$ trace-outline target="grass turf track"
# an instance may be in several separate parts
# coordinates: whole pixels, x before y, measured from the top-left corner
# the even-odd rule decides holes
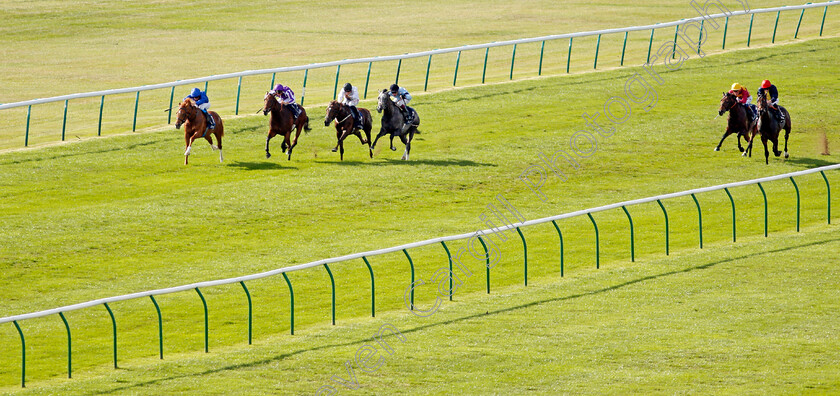
[[[547,185],[548,204],[542,203],[513,178],[536,158],[536,151],[560,148],[581,122],[571,115],[597,109],[631,73],[627,70],[474,88],[425,96],[421,112],[442,115],[426,123],[411,164],[385,159],[367,160],[358,145],[343,165],[330,156],[331,134],[320,128],[302,140],[295,162],[260,159],[265,119],[253,117],[231,121],[226,165],[220,166],[205,146],[188,169],[180,165],[180,138],[170,132],[120,137],[3,155],[4,247],[4,315],[63,305],[109,295],[245,273],[478,228],[477,216],[499,191],[530,218],[644,196],[806,168],[835,160],[817,155],[817,137],[837,121],[830,109],[833,102],[830,86],[836,42],[834,38],[692,61],[678,72],[664,74],[667,83],[652,113],[637,113],[565,182]],[[780,70],[789,93],[784,102],[794,115],[793,159],[764,166],[758,158],[744,160],[734,155],[731,141],[720,154],[711,152],[724,122],[712,119],[720,86],[761,73],[758,68]],[[56,317],[25,323],[30,349],[30,380],[60,384],[63,367],[63,327]],[[161,297],[166,319],[168,354],[197,359],[201,347],[200,304],[195,295]],[[110,335],[105,311],[68,313],[77,340],[74,346],[76,378],[108,364]],[[211,349],[244,350],[244,297],[239,289],[204,290],[211,307]],[[147,301],[115,307],[121,328],[121,355],[129,367],[155,355],[153,310]],[[312,270],[292,277],[296,285],[298,334],[329,321],[327,274]],[[280,333],[287,331],[284,285],[276,280],[250,286],[258,308],[256,339],[286,340]],[[360,263],[333,267],[339,282],[339,325],[367,314],[367,272]],[[556,291],[556,237],[549,228],[524,231],[529,239],[532,284],[553,284]],[[372,259],[377,276],[379,313],[399,309],[400,289],[406,282],[406,263],[397,255]],[[662,257],[661,217],[657,207],[631,208],[637,227],[637,266]],[[591,226],[583,219],[562,224],[567,241],[568,276],[590,274],[593,260]],[[604,270],[627,261],[627,229],[623,212],[598,215],[601,232]],[[728,215],[726,196],[702,195],[707,245],[730,257]],[[687,255],[696,246],[695,212],[691,200],[667,202],[672,218],[672,249]],[[772,233],[793,229],[793,191],[787,183],[769,185]],[[760,196],[754,188],[733,191],[739,206],[739,238],[761,234]],[[824,186],[818,177],[799,180],[801,190],[811,192],[803,202],[805,228],[824,222]],[[508,242],[494,277],[494,288],[522,283],[518,242]],[[12,391],[17,377],[18,337],[11,328],[2,337],[3,379]],[[412,251],[420,276],[429,276],[445,258],[441,251]],[[815,309],[837,302],[830,288],[816,298]],[[463,298],[478,298],[483,285],[477,280],[463,289]],[[339,356],[323,366],[328,377],[345,356]],[[208,242],[213,232],[223,232],[224,245]],[[753,54],[764,58],[761,65],[742,60]],[[497,114],[498,102],[510,103],[504,115]],[[806,248],[810,257],[832,249]],[[738,367],[756,367],[757,361],[746,359]],[[230,384],[223,379],[215,389],[222,391]],[[512,121],[508,114],[531,114]],[[736,76],[719,76],[722,68]],[[651,381],[668,389],[668,381]],[[379,153],[395,160],[397,153]],[[691,92],[678,87],[700,86]],[[266,379],[272,387],[283,382]]]

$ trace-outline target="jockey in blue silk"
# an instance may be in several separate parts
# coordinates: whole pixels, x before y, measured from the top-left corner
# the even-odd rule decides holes
[[[348,81],[344,86],[342,91],[338,98],[338,102],[349,107],[356,123],[355,128],[363,128],[363,122],[361,115],[356,106],[358,105],[360,99],[359,98],[358,89],[354,86],[352,86]]]
[[[782,124],[786,123],[784,114],[778,106],[778,91],[775,85],[774,85],[768,80],[764,80],[760,88],[758,89],[757,94],[758,97],[765,96],[769,96],[768,103],[773,111],[771,111]]]
[[[208,112],[209,106],[210,108],[210,103],[206,93],[202,91],[198,88],[193,88],[190,94],[183,99],[185,100],[188,98],[193,99],[196,105],[204,114],[207,120],[210,129],[215,129],[215,122],[212,116]]]
[[[412,109],[406,105],[411,101],[412,97],[406,89],[398,86],[397,84],[392,84],[390,87],[390,92],[391,100],[395,102],[395,103],[401,111],[404,117],[405,121],[405,126],[410,125],[413,120],[413,109]]]
[[[295,120],[300,116],[301,112],[300,106],[295,103],[295,96],[293,91],[288,87],[281,84],[277,84],[272,91],[268,92],[276,98],[279,103],[289,106],[292,111]]]

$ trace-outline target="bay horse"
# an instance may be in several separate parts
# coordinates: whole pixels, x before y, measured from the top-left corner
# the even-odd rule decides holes
[[[264,115],[271,113],[269,121],[269,131],[266,140],[265,150],[266,154],[266,158],[270,158],[269,143],[274,136],[280,135],[285,138],[281,146],[282,151],[287,154],[287,159],[290,160],[293,148],[297,145],[297,142],[302,130],[308,133],[311,129],[309,126],[309,120],[305,110],[301,105],[301,114],[295,121],[293,111],[287,106],[279,102],[269,91],[264,98],[264,107],[262,111]],[[293,129],[296,131],[294,140],[290,141]]]
[[[784,107],[778,106],[779,110],[785,115],[785,123],[781,124],[770,112],[769,106],[766,96],[762,94],[758,96],[757,103],[757,107],[759,115],[756,128],[761,137],[765,150],[765,163],[769,165],[769,153],[766,141],[770,140],[773,144],[773,152],[776,157],[780,156],[782,152],[778,150],[778,140],[781,129],[785,130],[785,136],[784,158],[789,158],[788,149],[788,139],[791,129],[791,120],[790,115]],[[750,151],[754,140],[748,144],[747,150]]]
[[[739,105],[737,96],[731,93],[724,92],[720,102],[719,113],[722,116],[725,112],[729,112],[727,127],[719,143],[713,151],[719,151],[724,140],[731,134],[736,133],[738,140],[738,149],[742,152],[746,152],[741,143],[741,138],[744,137],[746,142],[750,142],[757,132],[754,119],[749,116],[745,105]]]
[[[361,128],[365,133],[366,139],[362,137],[359,128],[354,128],[354,120],[352,116],[352,112],[349,107],[334,100],[330,102],[326,110],[324,125],[329,126],[330,122],[335,121],[335,125],[337,140],[337,146],[330,151],[335,152],[340,150],[340,157],[343,162],[344,147],[343,144],[346,137],[352,134],[358,137],[362,145],[367,144],[369,148],[369,154],[372,159],[373,152],[370,146],[372,125],[372,117],[370,111],[363,108],[357,107],[363,121],[363,127]]]
[[[213,150],[219,150],[220,162],[223,162],[222,139],[224,132],[223,122],[219,114],[213,111],[207,111],[215,122],[215,129],[208,129],[208,124],[206,118],[201,110],[196,106],[195,102],[192,98],[188,98],[179,104],[179,108],[176,114],[176,120],[175,127],[179,130],[182,124],[184,125],[186,149],[184,154],[185,156],[185,165],[187,165],[193,142],[197,139],[203,137],[207,140]],[[211,135],[215,135],[218,146],[214,145],[212,140]]]
[[[381,128],[372,146],[374,147],[379,138],[390,133],[390,147],[392,151],[396,151],[393,141],[394,136],[398,136],[404,145],[405,143],[405,151],[402,157],[403,160],[408,160],[412,142],[420,122],[419,114],[415,113],[414,118],[410,126],[404,129],[405,119],[399,108],[391,98],[387,90],[383,88],[378,97],[377,111],[383,113],[381,121]]]

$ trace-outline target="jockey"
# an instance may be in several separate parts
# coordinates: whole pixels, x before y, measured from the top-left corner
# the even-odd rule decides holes
[[[198,108],[203,112],[207,120],[210,129],[215,129],[215,122],[212,116],[208,113],[208,109],[210,106],[209,100],[205,92],[202,91],[198,88],[193,88],[190,94],[183,99],[185,100],[188,98],[193,99]]]
[[[758,89],[757,94],[759,97],[769,95],[769,104],[771,108],[775,110],[777,119],[782,123],[786,122],[785,121],[784,115],[781,111],[778,106],[778,91],[775,85],[774,85],[768,80],[764,80],[760,88]]]
[[[748,115],[754,119],[754,112],[752,112],[751,98],[750,94],[747,89],[738,83],[734,83],[731,88],[729,93],[735,95],[738,99],[738,103],[743,104],[750,114]]]
[[[409,108],[407,105],[412,98],[411,96],[405,88],[400,87],[396,84],[392,84],[390,87],[390,94],[391,98],[400,109],[404,117],[405,121],[405,126],[410,125],[413,120],[413,109]]]
[[[349,107],[351,111],[353,117],[356,122],[355,128],[363,128],[363,122],[361,115],[356,107],[360,101],[359,96],[357,88],[353,86],[348,82],[344,86],[338,101],[340,103]]]
[[[277,84],[272,91],[268,92],[274,96],[280,104],[288,105],[292,112],[295,120],[300,116],[301,112],[300,106],[295,103],[295,96],[293,91],[288,87],[281,84]]]

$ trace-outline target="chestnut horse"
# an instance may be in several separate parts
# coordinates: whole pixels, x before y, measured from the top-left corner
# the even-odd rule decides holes
[[[269,122],[269,131],[266,140],[265,153],[266,151],[266,159],[271,157],[269,150],[269,142],[275,135],[281,135],[285,138],[280,148],[288,155],[286,159],[291,160],[292,149],[296,146],[302,129],[308,133],[311,129],[308,124],[309,120],[305,110],[302,106],[300,116],[295,120],[292,110],[286,105],[280,103],[272,93],[267,92],[264,101],[264,107],[262,111],[266,116],[270,111],[271,115]],[[296,130],[294,140],[290,142],[292,130]]]
[[[727,110],[729,113],[728,120],[728,124],[724,134],[719,143],[713,151],[719,151],[724,140],[731,134],[736,133],[738,140],[738,147],[741,153],[745,151],[741,144],[741,137],[743,136],[748,144],[757,132],[755,126],[755,121],[748,113],[745,105],[739,105],[737,96],[731,93],[724,92],[720,102],[719,115],[723,115]]]
[[[197,139],[203,137],[207,140],[213,150],[219,150],[220,156],[220,162],[223,162],[222,143],[222,137],[224,134],[224,127],[221,117],[215,111],[208,111],[215,121],[215,129],[209,129],[206,118],[201,110],[195,105],[195,101],[191,98],[187,98],[180,104],[176,116],[176,121],[175,125],[176,129],[180,129],[181,125],[184,124],[186,148],[184,155],[185,155],[185,165],[187,165],[193,142]],[[214,145],[210,135],[215,135],[218,145]]]
[[[765,148],[765,163],[769,165],[769,153],[766,141],[770,140],[773,144],[773,151],[775,156],[779,156],[783,153],[778,150],[778,141],[779,135],[782,129],[786,130],[785,137],[784,158],[789,158],[787,141],[791,130],[791,117],[787,110],[782,106],[778,106],[779,111],[783,113],[785,117],[785,124],[780,123],[773,114],[770,114],[769,104],[765,95],[759,95],[757,102],[758,113],[759,115],[756,128],[760,135]],[[746,150],[751,151],[753,141],[750,142]]]
[[[335,125],[337,140],[337,146],[331,150],[336,153],[340,148],[340,157],[343,161],[344,148],[343,143],[346,137],[351,134],[356,135],[360,140],[362,145],[367,144],[369,148],[369,155],[373,159],[373,152],[370,146],[372,125],[372,117],[369,110],[362,108],[357,108],[363,120],[363,126],[361,129],[365,132],[367,139],[363,138],[358,127],[354,128],[354,120],[349,106],[344,105],[336,101],[331,101],[327,108],[324,122],[325,126],[329,126],[330,122],[335,121]]]

